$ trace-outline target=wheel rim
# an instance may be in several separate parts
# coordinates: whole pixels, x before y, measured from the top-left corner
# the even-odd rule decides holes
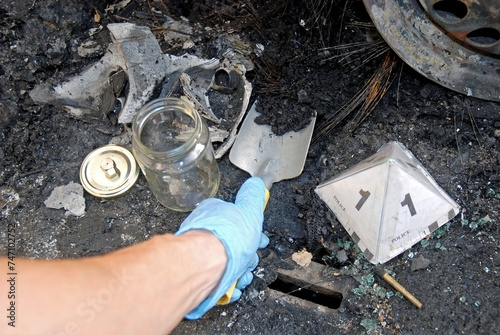
[[[486,0],[491,4],[479,7],[471,0],[461,1],[453,0],[420,0],[422,4],[417,0],[362,0],[377,29],[386,42],[396,54],[412,68],[429,79],[447,88],[466,95],[493,101],[500,101],[500,59],[498,52],[500,42],[496,40],[494,31],[498,31],[498,9],[494,9],[496,0]],[[466,7],[465,11],[454,13],[454,5],[459,2]],[[495,11],[491,16],[488,10]]]

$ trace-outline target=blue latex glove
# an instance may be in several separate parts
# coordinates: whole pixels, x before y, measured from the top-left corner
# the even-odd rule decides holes
[[[253,278],[252,272],[257,265],[259,260],[256,252],[258,248],[263,248],[269,243],[269,239],[262,233],[263,213],[265,202],[265,188],[264,183],[260,178],[252,177],[243,184],[237,194],[235,204],[212,198],[202,201],[198,206],[184,221],[175,235],[179,235],[194,229],[208,230],[218,237],[225,247],[228,258],[226,269],[221,281],[214,294],[208,297],[199,305],[184,317],[188,319],[198,319],[211,309],[236,281],[238,281],[230,302],[237,300],[241,295],[241,290],[251,282]]]

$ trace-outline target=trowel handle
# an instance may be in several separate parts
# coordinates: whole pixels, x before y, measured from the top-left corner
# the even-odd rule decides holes
[[[234,282],[233,284],[228,290],[219,300],[217,303],[217,305],[225,305],[229,304],[233,293],[236,286],[237,282]]]
[[[263,210],[264,212],[266,208],[269,200],[270,198],[270,192],[268,188],[266,188],[265,193],[265,202]]]
[[[233,293],[237,283],[236,281],[228,290],[219,300],[217,303],[217,305],[224,305],[229,304]],[[270,196],[270,192],[266,187],[265,198],[265,202],[264,206],[263,211],[266,209]]]

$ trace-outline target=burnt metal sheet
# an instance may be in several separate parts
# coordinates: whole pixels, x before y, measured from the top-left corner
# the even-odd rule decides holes
[[[340,276],[333,279],[329,279],[324,276],[324,274],[327,268],[325,265],[315,262],[311,262],[307,267],[295,267],[291,269],[277,268],[277,272],[280,277],[287,282],[294,283],[308,288],[308,289],[316,291],[326,295],[341,295],[345,298],[356,284],[354,279],[348,276]]]

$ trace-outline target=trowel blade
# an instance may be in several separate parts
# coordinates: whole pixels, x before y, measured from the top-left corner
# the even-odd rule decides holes
[[[307,155],[316,119],[316,114],[312,117],[308,126],[297,132],[291,131],[279,136],[275,135],[269,125],[259,125],[254,120],[261,114],[256,111],[256,101],[249,111],[243,123],[230,152],[230,161],[236,166],[254,176],[261,177],[269,190],[273,182],[294,178],[300,175],[303,169]]]

